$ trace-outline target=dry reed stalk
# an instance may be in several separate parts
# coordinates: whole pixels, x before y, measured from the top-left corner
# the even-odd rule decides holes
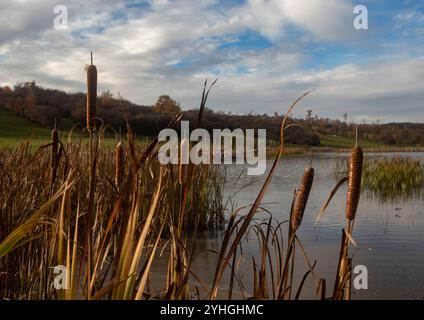
[[[121,185],[125,174],[125,150],[123,144],[120,142],[116,145],[115,150],[115,183],[117,188],[120,188]]]
[[[52,144],[51,149],[51,168],[57,167],[56,166],[56,157],[58,152],[59,142],[58,134],[58,130],[56,128],[52,130],[51,135]]]
[[[52,139],[51,148],[50,171],[50,181],[52,187],[54,182],[55,181],[58,163],[59,138],[58,131],[55,127],[51,133],[51,141]]]
[[[87,281],[88,287],[87,294],[87,298],[90,299],[92,293],[90,287],[91,280],[93,270],[92,241],[92,236],[91,234],[92,230],[94,203],[96,180],[96,176],[97,154],[99,141],[93,135],[96,124],[95,123],[97,96],[97,70],[93,63],[93,56],[91,52],[91,64],[87,68],[87,102],[86,106],[87,128],[90,134],[89,145],[90,158],[89,175],[89,182],[88,205],[86,220],[86,239],[87,261]]]
[[[361,147],[356,146],[352,150],[349,169],[348,187],[346,209],[346,217],[349,221],[353,221],[355,217],[360,196],[361,180],[362,173],[363,155],[363,151]]]
[[[179,176],[178,174],[179,179],[179,183],[182,185],[185,181],[187,177],[188,165],[184,163],[183,159],[183,155],[188,153],[189,148],[189,144],[186,138],[181,141],[180,147],[181,149],[179,160],[180,160],[179,169]]]

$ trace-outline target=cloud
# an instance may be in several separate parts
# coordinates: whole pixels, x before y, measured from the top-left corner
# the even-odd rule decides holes
[[[50,12],[52,12],[53,8],[49,2],[38,0],[32,1],[2,1],[0,4],[0,30],[2,30],[0,34],[0,43],[19,37],[24,33],[29,36],[47,28],[52,25],[51,20],[49,20]]]
[[[349,1],[332,0],[322,1],[296,0],[287,0],[282,2],[283,9],[290,21],[304,28],[316,36],[321,39],[330,40],[352,38],[355,33],[354,29],[352,27],[354,5]]]
[[[203,80],[221,77],[210,98],[209,106],[217,110],[229,110],[240,113],[252,111],[262,113],[283,112],[296,97],[312,87],[319,89],[304,101],[306,105],[322,116],[340,117],[346,111],[358,120],[364,117],[389,121],[395,115],[400,119],[424,120],[422,101],[424,69],[422,57],[402,55],[391,56],[390,47],[381,52],[375,52],[371,59],[355,64],[331,49],[333,45],[346,46],[354,44],[358,35],[352,35],[353,6],[350,0],[251,0],[229,4],[217,0],[195,1],[188,0],[116,1],[110,0],[89,2],[80,0],[57,1],[69,8],[69,30],[61,31],[53,29],[53,7],[57,2],[48,0],[15,1],[0,5],[0,26],[4,31],[0,36],[0,85],[12,85],[18,81],[36,80],[40,85],[70,91],[85,91],[84,65],[89,62],[89,52],[94,51],[99,73],[99,90],[110,90],[140,104],[153,104],[156,98],[163,93],[169,94],[187,108],[197,107]],[[247,47],[240,44],[241,36],[253,36],[267,42],[265,46]],[[327,59],[338,58],[340,62],[325,66],[313,60],[322,56],[321,46],[329,51]],[[6,17],[14,18],[15,24],[8,23]]]

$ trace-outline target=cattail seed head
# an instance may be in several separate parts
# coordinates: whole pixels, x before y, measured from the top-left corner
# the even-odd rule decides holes
[[[346,218],[350,221],[354,220],[360,196],[361,181],[363,160],[363,151],[361,147],[353,147],[351,157],[349,165],[348,188],[347,195],[346,214]]]
[[[90,132],[95,126],[96,109],[97,99],[97,70],[95,65],[89,65],[86,70],[87,72],[87,93],[86,112],[87,124],[87,128]]]
[[[125,172],[125,152],[123,144],[120,142],[116,145],[115,150],[115,183],[118,188],[121,186]]]
[[[293,209],[291,221],[291,229],[294,233],[299,227],[301,223],[304,213],[309,196],[310,191],[313,183],[314,175],[314,170],[311,166],[307,168],[305,168],[300,187],[296,194]]]

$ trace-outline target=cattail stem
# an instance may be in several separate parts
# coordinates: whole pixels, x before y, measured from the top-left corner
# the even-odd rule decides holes
[[[358,147],[358,125],[356,125],[355,128],[355,147]]]
[[[87,297],[89,300],[91,297],[91,279],[93,271],[92,231],[92,227],[94,211],[94,199],[96,183],[96,171],[97,159],[98,139],[95,132],[90,131],[89,152],[90,152],[89,171],[89,185],[88,202],[88,206],[86,220],[86,237],[87,259]]]
[[[125,173],[125,152],[123,144],[120,142],[116,145],[115,150],[115,184],[118,191],[122,183]]]
[[[53,186],[56,179],[57,168],[58,164],[58,156],[59,144],[59,140],[58,129],[54,128],[51,133],[51,138],[52,142],[51,147],[50,171],[50,185],[51,193],[53,190]]]
[[[92,248],[92,238],[91,234],[92,230],[92,219],[94,208],[94,197],[96,181],[96,162],[98,141],[95,135],[94,130],[96,126],[95,119],[96,115],[97,93],[97,71],[96,66],[93,65],[93,56],[91,51],[91,64],[87,68],[87,91],[86,114],[87,121],[86,125],[90,134],[89,149],[90,154],[89,173],[89,184],[88,205],[86,223],[86,237],[87,259],[87,298],[90,299],[91,295],[92,269],[93,265]],[[93,146],[93,139],[96,139],[95,146]]]

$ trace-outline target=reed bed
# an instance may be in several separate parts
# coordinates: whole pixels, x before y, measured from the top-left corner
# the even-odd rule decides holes
[[[424,186],[424,165],[418,160],[408,157],[385,157],[373,159],[366,159],[364,162],[361,187],[366,191],[368,196],[374,196],[382,200],[395,199],[399,197],[406,198],[413,196],[420,193]],[[339,160],[336,165],[336,178],[346,174],[347,163],[343,160]]]
[[[1,271],[4,272],[0,278],[1,287],[0,291],[3,298],[48,298],[50,289],[42,288],[46,295],[41,295],[42,274],[35,272],[38,267],[48,268],[42,260],[43,255],[53,256],[57,253],[46,251],[56,246],[65,250],[67,241],[75,244],[78,255],[82,255],[83,239],[79,236],[85,232],[89,201],[90,178],[87,170],[90,160],[88,145],[72,144],[65,146],[67,156],[57,166],[51,162],[51,150],[44,148],[35,154],[30,151],[29,144],[25,144],[15,151],[4,151],[0,156],[3,172],[0,176],[0,196],[2,200],[0,210],[0,244],[9,235],[37,214],[46,203],[50,206],[38,215],[38,224],[31,232],[29,244],[18,242],[19,247],[0,262]],[[157,161],[149,161],[149,165],[140,169],[136,187],[128,167],[129,157],[120,152],[116,158],[114,150],[100,149],[97,154],[98,171],[94,197],[92,234],[96,256],[101,246],[100,240],[104,241],[109,250],[115,250],[119,245],[119,235],[124,233],[124,226],[132,210],[136,209],[135,225],[137,234],[150,207],[160,175],[162,183],[153,221],[152,234],[158,233],[160,224],[179,219],[182,188],[178,181],[178,166],[162,168]],[[199,230],[222,226],[224,220],[221,195],[222,182],[217,168],[212,166],[194,167],[196,178],[191,182],[190,203],[185,206],[186,214],[181,223],[182,230],[188,234],[195,228]],[[56,261],[50,261],[49,265],[65,264],[63,251]],[[62,235],[60,245],[54,237],[57,233]],[[144,150],[135,150],[135,155],[140,158]],[[53,181],[51,177],[52,170],[57,173]],[[102,238],[106,233],[111,233],[111,238]],[[68,231],[72,236],[75,232],[78,238],[68,237]],[[29,271],[32,279],[24,277]],[[55,185],[52,190],[52,180]]]

